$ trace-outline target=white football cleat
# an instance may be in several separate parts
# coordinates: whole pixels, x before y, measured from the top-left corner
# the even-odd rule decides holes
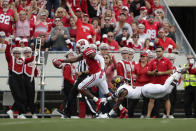
[[[10,119],[14,119],[13,112],[11,109],[7,111],[8,116],[9,114]]]
[[[104,114],[100,113],[98,117],[95,118],[100,119],[109,119],[109,117],[107,113]]]
[[[25,114],[21,114],[16,117],[19,119],[28,119],[23,115]]]
[[[34,119],[38,119],[37,115],[35,114],[33,114],[32,117]]]

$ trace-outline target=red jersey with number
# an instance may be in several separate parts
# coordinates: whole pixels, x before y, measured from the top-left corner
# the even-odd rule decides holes
[[[93,28],[91,24],[85,23],[84,23],[79,19],[78,18],[76,24],[77,28],[76,41],[77,41],[81,39],[87,39],[87,36],[90,35],[94,36],[95,34],[94,28]]]
[[[0,9],[0,31],[4,31],[6,34],[6,36],[10,36],[8,35],[12,34],[13,30],[12,32],[12,25],[11,18],[14,17],[14,11],[12,9],[8,9],[8,10],[5,14],[2,9],[1,7]]]
[[[148,36],[153,40],[155,39],[157,35],[160,28],[161,28],[161,24],[159,22],[155,22],[151,25],[147,20],[143,20],[143,19],[139,22],[142,23],[145,25],[145,34],[146,32]]]
[[[96,60],[88,57],[92,54],[97,52],[91,48],[89,48],[87,49],[83,52],[83,57],[86,61],[86,63],[88,66],[89,72],[90,74],[94,74],[101,71],[101,67],[99,62]]]

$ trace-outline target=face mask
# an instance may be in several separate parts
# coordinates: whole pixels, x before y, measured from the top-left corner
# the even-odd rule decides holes
[[[194,64],[195,60],[194,59],[190,59],[189,62],[190,64]]]

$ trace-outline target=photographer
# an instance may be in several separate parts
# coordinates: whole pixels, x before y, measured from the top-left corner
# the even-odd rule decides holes
[[[55,20],[56,27],[52,29],[51,34],[52,50],[53,51],[67,51],[69,50],[66,44],[65,45],[65,40],[70,38],[70,35],[68,29],[64,27],[64,26],[60,18],[56,17]]]

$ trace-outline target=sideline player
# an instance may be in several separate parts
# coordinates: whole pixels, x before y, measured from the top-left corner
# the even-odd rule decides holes
[[[139,86],[135,88],[133,88],[129,85],[125,83],[125,79],[123,77],[119,76],[117,76],[112,79],[113,89],[116,90],[115,95],[109,98],[118,98],[118,99],[112,110],[110,111],[108,115],[111,116],[119,109],[120,109],[121,117],[122,119],[122,115],[125,117],[127,117],[127,109],[124,107],[123,107],[120,105],[125,98],[138,99],[142,97],[153,98],[161,98],[170,93],[171,93],[172,90],[177,83],[180,78],[181,74],[185,72],[186,68],[179,68],[176,72],[167,79],[164,85],[150,83],[143,86]],[[106,99],[109,100],[111,99]]]
[[[106,80],[106,76],[104,70],[104,68],[105,66],[103,57],[98,54],[94,49],[90,48],[88,41],[84,39],[81,40],[78,41],[78,42],[81,46],[80,51],[81,49],[82,54],[78,56],[71,59],[69,59],[59,60],[63,63],[73,63],[79,61],[80,61],[83,59],[85,59],[88,66],[90,76],[89,76],[81,82],[78,86],[78,90],[84,95],[91,99],[93,99],[94,102],[96,102],[97,107],[96,111],[98,111],[100,108],[102,102],[100,101],[102,100],[92,95],[86,88],[89,88],[95,86],[99,87],[99,88],[103,94],[107,97],[111,96],[112,94],[109,92],[108,87]]]

